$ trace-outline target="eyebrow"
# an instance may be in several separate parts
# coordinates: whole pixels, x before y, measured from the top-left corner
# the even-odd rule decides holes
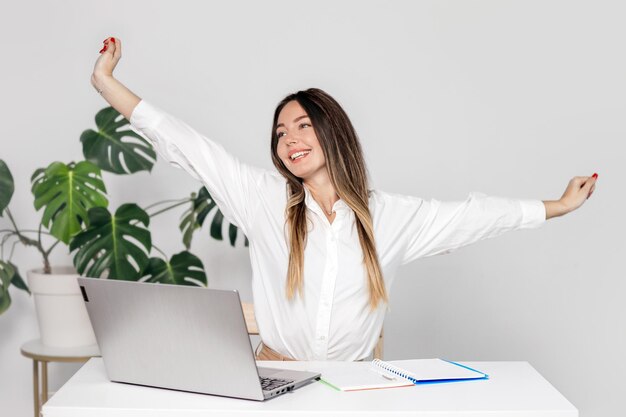
[[[308,118],[308,115],[302,115],[293,120],[293,124],[294,123],[304,118]],[[284,125],[283,123],[279,123],[276,127],[278,129],[280,127],[284,127]]]

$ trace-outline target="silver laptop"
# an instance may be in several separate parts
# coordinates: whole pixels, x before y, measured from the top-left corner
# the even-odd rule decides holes
[[[320,377],[320,373],[257,367],[249,336],[247,332],[238,292],[194,287],[78,277],[78,281],[97,340],[108,376],[111,381],[254,400],[265,400],[298,388]]]

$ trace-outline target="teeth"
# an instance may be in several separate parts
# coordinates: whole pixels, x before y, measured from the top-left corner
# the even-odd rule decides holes
[[[291,159],[294,160],[304,156],[311,152],[309,151],[300,151],[302,152],[297,152],[291,155]]]

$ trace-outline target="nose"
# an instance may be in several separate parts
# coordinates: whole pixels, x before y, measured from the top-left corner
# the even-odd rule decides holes
[[[285,141],[288,145],[292,145],[298,142],[298,137],[297,139],[296,135],[290,134],[288,134]]]

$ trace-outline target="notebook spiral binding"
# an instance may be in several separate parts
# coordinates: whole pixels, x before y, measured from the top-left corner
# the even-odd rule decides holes
[[[401,370],[401,369],[387,363],[377,358],[373,360],[373,364],[387,371],[404,378],[416,384],[419,382],[417,379],[406,373]]]

